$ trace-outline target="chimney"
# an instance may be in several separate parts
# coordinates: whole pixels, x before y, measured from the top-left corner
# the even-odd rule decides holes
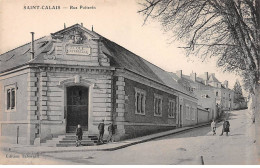
[[[31,52],[30,50],[31,56],[31,60],[34,59],[34,32],[31,32],[32,37],[31,48]]]
[[[176,75],[180,78],[182,78],[182,70],[178,70],[177,72],[176,70]]]
[[[92,24],[92,31],[94,31],[93,26]]]
[[[190,79],[195,82],[196,80],[196,73],[193,73],[193,71],[190,75]]]
[[[66,24],[64,22],[64,30],[66,28]]]
[[[208,85],[208,80],[205,80],[204,83],[206,85]]]
[[[83,23],[81,23],[82,28],[83,27]]]
[[[203,77],[202,75],[202,79],[205,81],[208,80],[208,72],[204,72]]]
[[[228,88],[228,81],[226,80],[225,79],[224,84],[225,88]]]

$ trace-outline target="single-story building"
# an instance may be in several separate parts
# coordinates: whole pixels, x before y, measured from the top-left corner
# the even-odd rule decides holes
[[[31,42],[0,55],[0,132],[2,142],[25,144],[44,143],[46,140],[75,131],[77,124],[81,124],[86,134],[98,134],[97,124],[104,120],[106,124],[112,122],[116,127],[116,136],[117,140],[149,134],[155,132],[172,129],[177,127],[197,124],[197,98],[177,82],[165,71],[115,43],[96,33],[85,28],[81,25],[77,24],[69,27],[34,41],[33,32]]]

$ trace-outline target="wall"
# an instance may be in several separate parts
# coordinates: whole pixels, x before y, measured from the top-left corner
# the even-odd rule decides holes
[[[196,111],[197,105],[197,103],[193,101],[189,100],[185,98],[183,98],[183,115],[182,117],[183,121],[182,126],[187,126],[194,125],[198,122],[196,121],[197,115]],[[191,109],[192,107],[194,110],[195,116],[193,119]],[[189,106],[190,110],[191,111],[187,111],[187,106]]]
[[[19,136],[18,143],[21,144],[27,144],[27,135],[29,122],[27,122],[28,113],[27,110],[27,101],[28,103],[27,94],[27,79],[26,81],[28,74],[28,69],[26,70],[27,69],[12,73],[5,75],[1,74],[0,79],[0,129],[1,141],[11,143],[17,143],[17,127],[19,127]],[[16,110],[11,112],[7,112],[5,102],[6,104],[6,99],[5,86],[11,85],[15,84],[17,89],[16,90]]]
[[[208,89],[210,90],[202,90],[198,91],[198,105],[202,107],[204,109],[208,109],[210,111],[209,116],[211,119],[219,117],[218,116],[216,109],[216,93],[213,89],[213,88]]]
[[[202,123],[209,122],[211,120],[210,117],[210,112],[204,109],[198,108],[197,109],[198,116],[197,120],[198,118],[198,123]]]
[[[169,99],[175,99],[176,101],[176,96],[156,89],[137,82],[126,78],[120,77],[115,77],[115,82],[116,86],[115,90],[116,108],[116,113],[115,120],[117,124],[118,128],[118,134],[122,135],[121,139],[134,137],[148,134],[161,131],[166,130],[172,129],[176,127],[176,118],[168,118],[168,105]],[[146,92],[145,115],[135,114],[135,88],[141,89]],[[154,93],[161,95],[163,99],[162,104],[162,116],[154,116]],[[123,121],[123,126],[121,125]],[[177,107],[177,101],[176,104]]]
[[[88,87],[89,89],[88,128],[88,133],[98,133],[97,125],[104,119],[106,123],[111,122],[112,118],[112,114],[111,113],[112,109],[111,96],[111,72],[109,69],[87,68],[55,68],[49,69],[47,68],[45,73],[40,72],[46,75],[46,77],[40,77],[43,75],[39,75],[39,81],[42,81],[41,78],[44,78],[45,82],[43,86],[39,85],[40,99],[40,114],[42,119],[41,124],[41,142],[61,134],[66,134],[66,128],[66,87],[69,86],[74,86],[78,85]],[[79,81],[75,83],[76,77]],[[44,90],[40,89],[44,87]]]
[[[127,112],[125,116],[126,121],[130,122],[145,123],[167,124],[171,124],[175,125],[175,120],[177,119],[168,118],[168,106],[169,98],[171,99],[175,99],[176,101],[176,96],[172,95],[169,94],[153,88],[147,86],[131,80],[127,79],[125,79],[126,86],[125,88],[125,92],[128,99],[126,102],[126,107],[125,107]],[[143,90],[146,91],[146,98],[145,115],[141,115],[135,114],[135,87]],[[161,117],[154,116],[154,93],[163,96],[162,115]]]

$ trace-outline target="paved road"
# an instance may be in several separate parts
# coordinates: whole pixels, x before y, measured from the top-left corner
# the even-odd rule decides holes
[[[247,110],[242,110],[240,111],[233,111],[230,115],[231,132],[229,136],[219,136],[222,128],[222,123],[217,124],[217,136],[213,136],[209,127],[205,127],[194,129],[190,131],[169,136],[144,143],[139,144],[118,150],[114,151],[97,151],[75,152],[49,153],[42,156],[40,158],[48,160],[49,157],[53,160],[52,164],[124,164],[174,164],[201,164],[201,160],[200,157],[203,156],[204,164],[256,164],[252,161],[255,159],[254,140],[254,130],[249,117]]]

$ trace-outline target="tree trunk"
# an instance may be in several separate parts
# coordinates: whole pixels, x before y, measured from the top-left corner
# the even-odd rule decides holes
[[[256,138],[256,142],[258,154],[258,163],[260,163],[260,83],[257,83],[255,89],[255,113],[254,111],[255,117],[255,124]]]

